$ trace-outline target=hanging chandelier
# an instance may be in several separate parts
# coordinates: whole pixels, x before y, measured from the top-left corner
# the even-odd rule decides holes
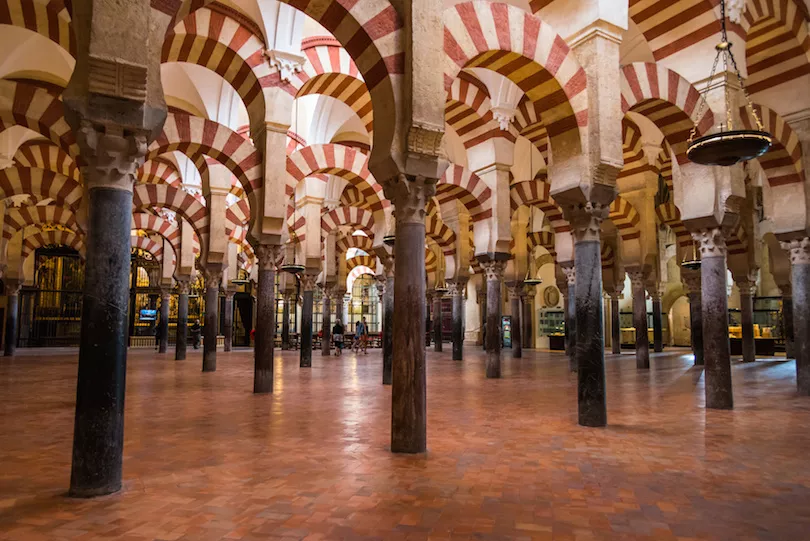
[[[721,42],[715,47],[717,51],[712,69],[705,89],[701,96],[697,117],[698,123],[707,107],[707,96],[712,86],[718,64],[722,57],[724,81],[728,87],[729,65],[733,68],[748,108],[756,124],[757,130],[744,130],[734,129],[733,113],[727,87],[725,90],[726,123],[719,126],[719,132],[706,135],[696,139],[698,124],[693,127],[688,140],[687,158],[691,161],[698,164],[710,166],[731,166],[737,163],[757,158],[769,150],[772,143],[772,136],[764,130],[759,116],[754,109],[732,51],[732,44],[728,39],[726,27],[726,0],[721,0]]]
[[[293,210],[293,223],[290,238],[288,242],[293,244],[293,253],[292,262],[288,263],[286,262],[280,267],[280,271],[295,275],[300,275],[306,270],[305,266],[297,262],[297,248],[300,243],[295,229],[297,225],[297,214],[296,195],[294,191],[292,198]],[[298,100],[294,100],[293,134],[296,136],[294,140],[294,152],[298,149]]]

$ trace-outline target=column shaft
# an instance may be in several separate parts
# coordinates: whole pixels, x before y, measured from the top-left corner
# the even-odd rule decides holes
[[[179,284],[178,303],[178,313],[176,331],[176,339],[175,360],[182,360],[186,359],[187,349],[188,323],[188,309],[189,305],[188,296],[188,286],[186,281],[185,285]]]
[[[501,349],[502,345],[501,328],[501,282],[505,265],[503,261],[490,261],[482,264],[486,272],[487,277],[486,348],[487,352],[486,367],[486,378],[501,378]]]
[[[484,283],[482,286],[482,291],[479,299],[480,317],[481,339],[481,346],[486,352],[487,344],[486,340],[487,312],[487,308],[488,304],[487,299],[487,292],[488,288],[486,282],[486,277],[484,274]]]
[[[300,337],[300,367],[312,367],[312,339],[313,327],[314,277],[308,278],[302,280],[302,284],[305,280],[312,282],[304,285],[303,297],[302,314]]]
[[[797,386],[798,394],[802,396],[810,396],[810,239],[806,237],[798,240],[782,243],[783,248],[789,251],[791,263],[791,279],[793,299],[793,324],[795,337],[794,346]]]
[[[700,366],[704,365],[703,328],[703,317],[701,291],[689,292],[691,338],[693,353],[696,365]]]
[[[706,407],[714,409],[733,409],[733,399],[728,328],[727,269],[725,241],[719,229],[715,229],[692,234],[701,244],[701,297],[705,364],[705,381]]]
[[[283,298],[282,328],[281,345],[282,350],[291,350],[290,339],[290,306],[291,298],[290,294],[285,294]]]
[[[275,320],[276,309],[275,300],[275,268],[279,247],[268,245],[259,245],[256,249],[258,264],[258,281],[256,293],[256,305],[254,359],[254,393],[272,393],[274,384],[274,356]]]
[[[433,323],[434,335],[434,352],[442,352],[443,342],[443,328],[442,321],[443,323],[442,304],[442,294],[436,292],[434,299],[434,319]]]
[[[464,304],[463,289],[467,283],[457,283],[456,288],[453,292],[452,299],[452,319],[453,323],[452,336],[452,360],[463,360],[463,348],[464,334],[463,330]]]
[[[133,195],[131,191],[104,187],[94,187],[90,183],[84,284],[71,477],[69,495],[81,497],[90,497],[117,492],[121,487],[124,423],[124,411],[127,339],[127,310],[129,298],[130,234]],[[89,166],[85,172],[95,173],[99,170]],[[85,182],[95,180],[85,175]]]
[[[7,296],[6,318],[5,327],[4,356],[15,356],[18,336],[17,332],[18,326],[19,300],[19,285],[9,283],[6,287],[9,292]]]
[[[160,327],[158,331],[160,339],[159,342],[159,353],[166,353],[168,349],[169,327],[169,316],[170,294],[167,292],[161,294],[160,317]]]
[[[576,337],[575,341],[578,378],[578,411],[579,425],[599,428],[607,424],[602,298],[601,243],[598,237],[594,239],[578,240],[575,244],[576,277],[575,302]]]
[[[784,333],[786,356],[787,359],[795,358],[795,346],[794,323],[794,318],[793,301],[792,296],[783,296],[782,314]]]
[[[655,295],[652,300],[653,322],[653,326],[654,352],[662,352],[663,350],[662,305],[660,296]]]
[[[531,295],[528,294],[521,297],[522,311],[522,320],[523,329],[522,327],[523,349],[534,349],[534,332],[532,308]]]
[[[511,325],[512,329],[512,354],[513,358],[522,358],[522,350],[521,313],[520,298],[516,290],[515,294],[511,296],[510,300],[511,306],[512,321]]]
[[[325,290],[322,301],[322,346],[321,350],[322,356],[329,356],[331,352],[331,297]]]
[[[753,297],[749,292],[743,293],[742,290],[740,294],[741,312],[742,348],[743,358],[743,362],[754,362],[756,359],[756,355],[754,331],[753,310]]]
[[[631,271],[633,306],[633,318],[635,330],[635,338],[636,358],[637,368],[642,369],[648,369],[650,366],[649,353],[649,343],[647,319],[646,306],[646,293],[644,284],[642,271]]]
[[[216,370],[216,363],[218,324],[219,292],[221,281],[221,272],[206,272],[206,278],[204,327],[204,343],[202,372],[211,372]]]
[[[567,335],[569,351],[569,370],[575,373],[578,369],[578,362],[577,357],[578,353],[577,346],[577,341],[578,337],[576,325],[577,325],[576,304],[576,283],[575,268],[573,265],[570,269],[571,276],[567,276],[568,280],[568,296],[567,301],[568,311],[566,317],[566,325],[569,330]]]
[[[431,312],[434,307],[432,295],[426,296],[425,311],[425,323],[426,347],[429,347],[431,344],[433,333],[433,328],[432,323]]]
[[[392,384],[393,349],[394,341],[393,337],[394,327],[394,302],[395,280],[393,274],[386,279],[386,284],[383,299],[383,339],[382,343],[383,351],[383,384],[388,385]]]
[[[224,351],[229,353],[232,349],[233,333],[234,298],[234,292],[226,292],[224,307]]]
[[[621,326],[619,302],[620,300],[618,296],[611,296],[611,338],[612,354],[621,354]]]

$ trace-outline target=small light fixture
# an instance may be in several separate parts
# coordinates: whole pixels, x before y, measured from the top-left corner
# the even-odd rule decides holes
[[[529,250],[528,259],[527,272],[522,283],[527,286],[534,286],[542,284],[543,280],[537,276],[537,271],[534,259],[534,247],[526,246]],[[528,233],[527,238],[533,235],[533,209],[531,205],[528,208],[530,216],[529,219]]]
[[[702,264],[698,253],[696,241],[692,241],[692,250],[690,256],[683,261],[681,265],[684,269],[691,270],[699,270]]]
[[[395,242],[395,235],[391,234],[383,236],[383,243],[388,246],[394,246]]]

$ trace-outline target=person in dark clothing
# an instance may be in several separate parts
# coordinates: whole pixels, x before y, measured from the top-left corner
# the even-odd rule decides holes
[[[199,320],[195,320],[195,321],[191,328],[192,341],[194,350],[199,349],[200,343],[201,331],[202,329],[199,323]]]
[[[338,356],[342,355],[343,344],[344,340],[344,334],[345,330],[343,325],[341,321],[337,320],[332,330],[332,335],[334,342],[336,348],[335,355]]]

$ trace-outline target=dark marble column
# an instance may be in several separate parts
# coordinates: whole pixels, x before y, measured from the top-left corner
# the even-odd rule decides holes
[[[322,305],[322,343],[321,352],[322,356],[329,356],[331,353],[331,328],[332,324],[331,311],[331,301],[334,289],[334,286],[328,285],[323,288]]]
[[[575,244],[576,286],[574,294],[576,299],[575,307],[576,331],[576,360],[578,371],[578,419],[580,426],[601,427],[607,424],[603,325],[601,245],[600,233],[602,221],[606,218],[609,212],[609,205],[592,202],[583,207],[575,208],[569,213]]]
[[[276,325],[275,319],[276,315],[275,280],[276,266],[281,250],[281,246],[269,245],[257,245],[256,252],[258,267],[258,282],[256,292],[256,305],[254,359],[254,393],[272,393],[274,384],[274,344]]]
[[[793,297],[793,314],[795,341],[794,346],[798,393],[802,396],[810,396],[810,238],[805,237],[782,243],[782,247],[789,252],[791,264],[791,281]]]
[[[613,354],[621,354],[621,331],[620,308],[619,306],[621,295],[615,293],[610,296],[611,301],[610,302],[611,306],[610,310],[611,314],[611,345]]]
[[[291,350],[290,337],[290,307],[293,296],[290,292],[283,295],[282,315],[283,321],[282,319],[281,348],[283,350]]]
[[[178,294],[178,312],[176,332],[176,339],[175,360],[185,360],[187,352],[188,322],[189,296],[189,281],[185,280],[177,280]]]
[[[463,360],[464,323],[463,325],[464,315],[464,294],[467,284],[467,278],[459,278],[449,284],[449,290],[452,300],[452,320],[453,324],[452,333],[452,360]]]
[[[431,344],[433,332],[431,313],[434,305],[433,302],[434,296],[432,292],[426,293],[425,316],[425,325],[426,343],[426,347],[429,347]]]
[[[434,352],[442,352],[443,348],[443,311],[442,307],[443,291],[436,291],[434,295],[434,314],[433,323],[434,345]]]
[[[682,270],[681,273],[685,289],[687,293],[690,306],[689,310],[690,314],[690,332],[692,348],[696,366],[704,366],[703,329],[703,316],[701,286],[701,273],[698,271],[692,271]]]
[[[487,283],[487,310],[486,333],[486,348],[487,352],[486,367],[486,378],[500,378],[501,372],[501,349],[502,345],[501,326],[501,284],[506,263],[505,258],[506,254],[496,254],[496,260],[482,261],[481,265],[486,273]],[[504,259],[498,259],[499,255]]]
[[[333,296],[335,303],[335,317],[336,321],[341,321],[345,326],[347,322],[345,321],[343,316],[344,308],[344,302],[343,298],[346,291],[338,289],[334,292]]]
[[[169,311],[171,295],[169,289],[161,289],[160,321],[159,323],[160,327],[158,331],[160,339],[159,342],[159,353],[166,353],[168,349],[169,327]]]
[[[394,297],[395,285],[394,270],[392,266],[386,266],[386,273],[387,277],[384,290],[383,303],[383,338],[382,342],[383,352],[383,384],[390,385],[392,381],[393,353],[394,341],[393,335],[394,329]],[[391,264],[393,265],[393,258],[391,258]]]
[[[522,331],[520,296],[523,292],[523,287],[521,282],[520,284],[508,286],[508,291],[511,305],[510,308],[512,320],[511,326],[512,328],[512,354],[513,358],[522,358]]]
[[[650,368],[649,352],[649,343],[646,306],[646,293],[644,279],[644,272],[638,268],[627,272],[630,277],[632,286],[633,308],[633,319],[635,330],[635,338],[636,360],[637,368],[642,369],[646,369]]]
[[[477,297],[479,306],[480,318],[480,328],[481,344],[482,349],[486,350],[486,325],[487,295],[486,279],[484,274],[483,283],[477,291]]]
[[[653,315],[653,352],[663,352],[663,336],[662,313],[662,309],[661,292],[656,289],[651,290],[652,309]]]
[[[436,194],[435,180],[418,177],[411,179],[400,174],[383,182],[385,196],[394,204],[396,238],[394,248],[394,300],[391,447],[392,452],[421,453],[426,451],[426,354],[425,349],[426,325],[425,242],[426,238],[425,217],[425,206],[428,200]]]
[[[741,323],[742,341],[742,362],[754,362],[756,359],[756,348],[754,332],[753,309],[753,299],[756,289],[756,280],[742,280],[737,282],[740,296]]]
[[[727,252],[725,240],[720,227],[693,232],[693,237],[699,244],[701,255],[701,298],[704,347],[706,408],[714,409],[733,409],[733,399],[728,328],[727,271]]]
[[[224,351],[229,353],[232,349],[233,335],[234,296],[236,291],[229,290],[225,290],[224,317]]]
[[[578,369],[576,340],[577,340],[576,325],[576,268],[574,262],[569,262],[561,265],[564,275],[565,273],[567,284],[567,294],[565,300],[566,304],[565,317],[567,352],[569,359],[569,370],[575,373]]]
[[[311,274],[303,274],[301,278],[302,298],[303,296],[300,338],[300,367],[312,367],[312,346],[313,324],[313,312],[314,292],[316,276]]]
[[[218,326],[219,292],[222,280],[222,270],[217,268],[206,269],[205,276],[205,303],[204,326],[203,362],[202,369],[203,372],[212,372],[216,370],[216,361]]]
[[[569,313],[568,290],[567,282],[563,281],[562,283],[558,282],[557,286],[560,291],[562,297],[563,313],[564,348],[565,355],[569,357],[569,369],[571,365],[571,361],[570,357],[571,353],[571,347],[569,336],[570,325],[569,320]]]
[[[5,284],[7,298],[4,347],[4,356],[14,356],[16,351],[18,335],[19,293],[22,283],[17,280],[8,279]]]
[[[116,492],[121,488],[124,433],[124,419],[130,260],[130,234],[135,173],[142,162],[148,145],[143,135],[119,136],[112,130],[95,129],[86,123],[80,128],[74,126],[82,157],[87,165],[82,168],[88,211],[85,242],[86,252],[71,475],[69,495],[76,497],[92,497]]]
[[[794,322],[794,317],[792,293],[792,289],[790,285],[783,285],[779,287],[782,295],[782,312],[783,330],[785,342],[786,359],[795,359],[795,345]]]
[[[534,332],[532,306],[532,299],[534,295],[534,286],[524,286],[524,288],[520,298],[522,309],[522,316],[521,320],[522,326],[523,349],[534,349]]]

